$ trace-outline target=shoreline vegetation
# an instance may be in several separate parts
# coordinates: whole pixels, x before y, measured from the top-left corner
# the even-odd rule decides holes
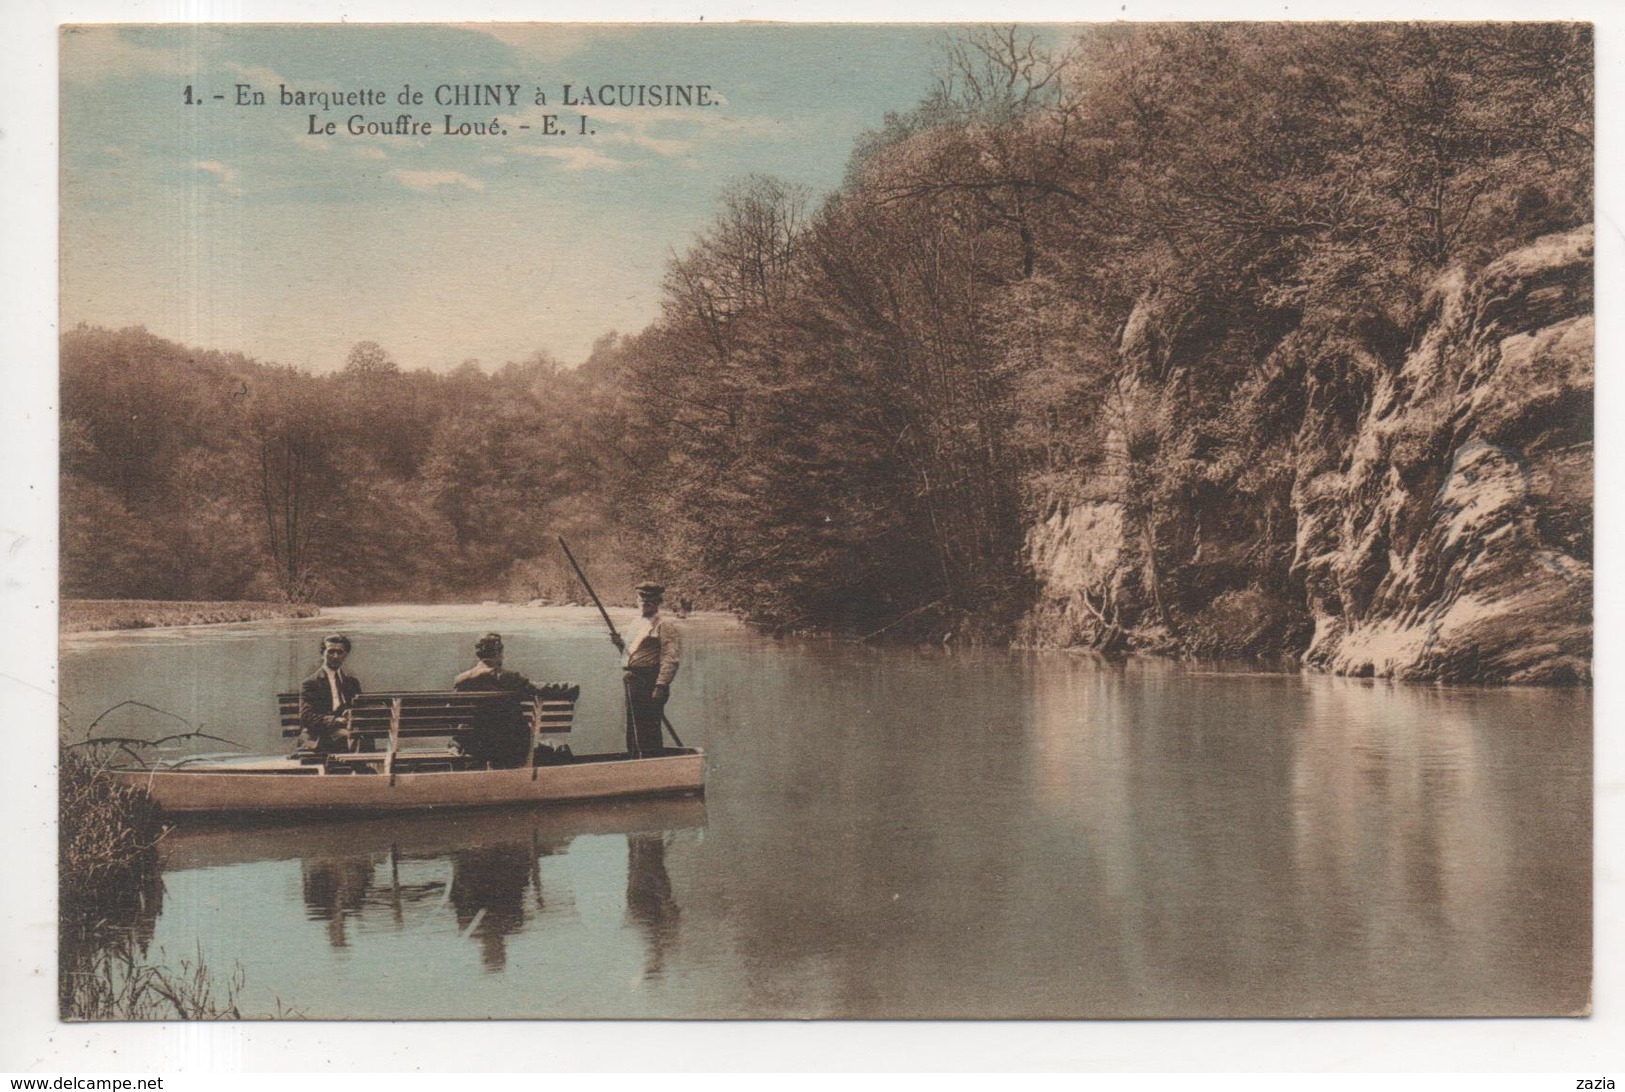
[[[235,623],[282,618],[306,618],[318,616],[322,609],[316,605],[257,601],[173,601],[126,599],[63,599],[58,629],[63,633],[72,633]]]
[[[163,885],[156,847],[166,831],[155,803],[145,792],[120,785],[105,773],[100,748],[59,745],[59,1016],[66,1021],[184,1019],[237,1019],[244,1016],[237,1001],[245,980],[240,965],[222,977],[206,963],[202,950],[169,966],[163,951],[152,953],[153,929],[162,906]]]
[[[324,609],[317,605],[245,601],[205,602],[175,602],[148,600],[63,600],[60,633],[108,632],[144,628],[212,625],[283,618],[317,617]],[[1310,661],[1301,654],[1274,652],[1260,654],[1234,650],[1195,654],[1177,644],[1149,644],[1105,649],[1086,641],[1064,644],[1018,639],[1009,643],[1011,650],[1057,652],[1117,659],[1132,655],[1194,663],[1225,661],[1251,664],[1269,672],[1290,673],[1303,671],[1332,675],[1342,673]],[[954,625],[938,636],[915,631],[889,632],[890,626],[878,632],[855,634],[833,627],[795,627],[733,613],[747,625],[775,637],[817,637],[865,643],[874,641],[921,645],[953,645],[955,638]],[[494,601],[496,605],[588,606],[572,600]],[[1548,680],[1524,685],[1590,687],[1590,678],[1580,677],[1570,680]],[[1438,680],[1408,679],[1400,680],[1424,684]]]

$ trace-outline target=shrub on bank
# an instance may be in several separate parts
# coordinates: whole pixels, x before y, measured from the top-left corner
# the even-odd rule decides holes
[[[65,916],[79,907],[101,905],[111,896],[142,880],[145,873],[156,867],[154,848],[162,832],[157,806],[146,792],[118,783],[81,750],[65,746],[59,748],[59,817],[62,908]]]

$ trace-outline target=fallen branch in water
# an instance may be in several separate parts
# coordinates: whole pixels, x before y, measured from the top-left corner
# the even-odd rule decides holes
[[[133,699],[125,699],[106,709],[87,725],[85,733],[87,739],[91,736],[95,729],[105,718],[121,708],[128,706],[143,708],[178,721],[190,728],[194,727],[188,719],[179,715],[144,702]]]
[[[910,618],[927,610],[941,605],[944,600],[940,599],[915,609],[903,615],[875,631],[860,638],[860,642],[866,642]]]
[[[248,746],[234,740],[199,731],[184,733],[177,733],[151,740],[138,737],[110,736],[95,737],[64,745],[70,749],[88,748],[104,745],[116,745],[117,750],[131,757],[144,768],[148,768],[148,761],[134,748],[141,747],[155,748],[165,743],[179,740],[202,739],[220,743],[244,751],[251,750]],[[194,758],[184,758],[173,764],[179,765]]]
[[[86,739],[65,746],[69,748],[94,747],[108,745],[127,755],[146,769],[150,764],[133,748],[157,748],[167,743],[196,739],[202,739],[223,744],[244,751],[251,750],[248,746],[235,740],[205,732],[194,727],[188,719],[172,712],[135,699],[126,699],[109,708],[94,719],[86,729]],[[153,739],[129,736],[93,735],[96,728],[109,715],[127,705],[148,710],[186,725],[190,731],[171,734]]]

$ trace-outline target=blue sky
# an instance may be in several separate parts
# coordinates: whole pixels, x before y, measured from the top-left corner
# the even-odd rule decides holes
[[[635,332],[655,316],[664,263],[707,223],[728,181],[758,171],[826,193],[838,183],[855,136],[916,103],[930,86],[944,30],[928,26],[823,27],[666,25],[189,26],[87,27],[66,31],[62,46],[62,315],[64,324],[143,325],[164,337],[321,371],[337,367],[356,340],[377,340],[405,367],[449,367],[473,357],[489,368],[544,348],[574,364],[605,331]],[[560,105],[565,83],[709,83],[724,104],[710,108],[583,108]],[[346,136],[347,117],[392,120],[404,111],[441,129],[446,112],[469,120],[501,117],[508,137]],[[521,84],[519,109],[463,109],[397,104],[403,85]],[[311,109],[279,105],[279,85],[294,90],[387,91],[388,105]],[[267,92],[264,107],[232,106],[239,82]],[[558,113],[570,135],[540,136],[542,113]],[[310,135],[311,112],[338,123],[339,136]],[[597,136],[576,136],[583,111]],[[205,104],[184,105],[187,85]],[[538,86],[551,105],[531,106]]]

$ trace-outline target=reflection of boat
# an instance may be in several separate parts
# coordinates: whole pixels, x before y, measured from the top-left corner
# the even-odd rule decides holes
[[[197,821],[171,828],[158,845],[165,876],[273,861],[278,876],[287,876],[286,862],[297,862],[299,893],[307,921],[318,924],[332,948],[350,948],[367,932],[442,931],[449,925],[477,946],[483,971],[497,974],[507,966],[509,939],[537,926],[546,913],[558,922],[573,917],[572,869],[550,870],[547,861],[566,855],[576,837],[625,837],[628,847],[626,903],[629,921],[644,934],[648,948],[646,973],[657,974],[677,941],[677,906],[664,862],[667,840],[705,824],[704,800],[690,796],[489,810],[432,816],[420,814],[345,819],[273,818],[248,823]]]
[[[166,813],[380,812],[479,807],[703,792],[705,754],[696,748],[681,748],[654,757],[632,758],[624,754],[574,756],[564,763],[509,769],[416,769],[364,772],[307,763],[296,757],[249,756],[190,762],[176,767],[112,771],[128,784],[147,790]]]
[[[518,842],[560,847],[580,835],[637,834],[704,827],[706,816],[704,802],[694,796],[588,802],[556,806],[503,808],[445,816],[413,814],[381,818],[355,817],[340,824],[287,818],[251,824],[192,822],[169,831],[158,844],[165,872],[218,867],[257,861],[395,855],[404,858],[439,858],[468,847]]]

